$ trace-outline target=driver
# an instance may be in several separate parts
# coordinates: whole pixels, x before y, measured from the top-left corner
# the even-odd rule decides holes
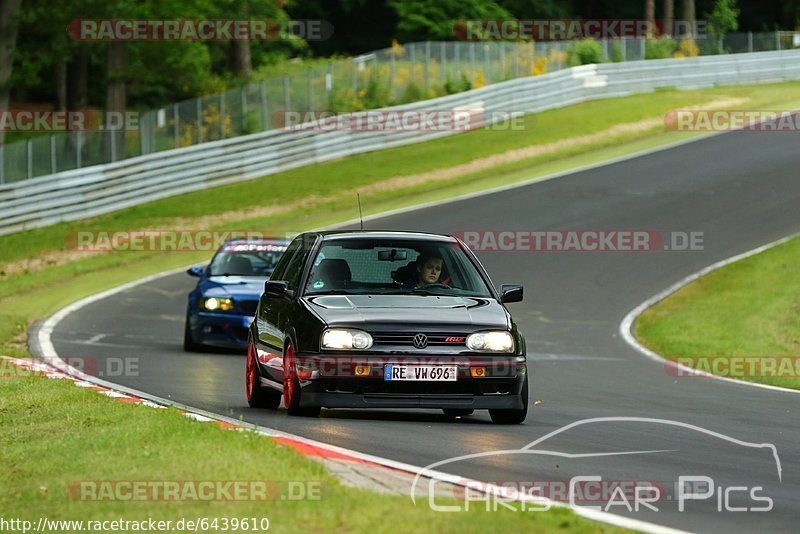
[[[443,258],[436,253],[428,253],[422,254],[417,258],[416,267],[418,274],[417,288],[423,287],[427,285],[438,283],[442,270]]]

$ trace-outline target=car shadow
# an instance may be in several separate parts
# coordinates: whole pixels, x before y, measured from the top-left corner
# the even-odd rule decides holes
[[[372,408],[355,410],[337,408],[333,409],[323,409],[321,413],[320,417],[334,419],[348,419],[394,421],[423,422],[449,423],[489,425],[494,425],[490,420],[477,417],[481,412],[485,412],[488,418],[488,413],[484,410],[479,410],[471,415],[467,416],[449,416],[442,413],[430,412],[430,413],[381,410]]]

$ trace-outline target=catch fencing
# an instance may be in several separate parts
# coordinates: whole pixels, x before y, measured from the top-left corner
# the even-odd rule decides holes
[[[275,129],[132,157],[120,161],[71,170],[0,185],[0,235],[97,215],[171,196],[250,179],[345,156],[418,142],[459,133],[455,130],[434,130],[328,131],[312,127],[300,127],[295,129]],[[650,91],[663,87],[686,89],[725,84],[761,83],[800,79],[800,51],[780,51],[583,65],[541,75],[514,79],[446,96],[384,109],[400,111],[419,111],[466,112],[484,117],[488,123],[512,115],[535,113],[584,101]]]

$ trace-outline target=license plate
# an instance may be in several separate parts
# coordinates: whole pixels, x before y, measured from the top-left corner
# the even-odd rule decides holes
[[[391,364],[384,367],[384,377],[386,381],[457,381],[457,366],[423,365],[397,365]]]

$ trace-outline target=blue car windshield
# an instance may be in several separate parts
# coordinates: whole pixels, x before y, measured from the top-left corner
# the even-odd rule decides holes
[[[446,241],[354,238],[350,239],[336,239],[322,245],[314,260],[304,294],[413,294],[446,296],[491,297],[491,293],[478,269],[457,243]]]
[[[265,251],[223,251],[217,253],[210,264],[209,271],[210,276],[240,276],[269,277],[274,270],[276,265],[282,254],[283,250]]]

